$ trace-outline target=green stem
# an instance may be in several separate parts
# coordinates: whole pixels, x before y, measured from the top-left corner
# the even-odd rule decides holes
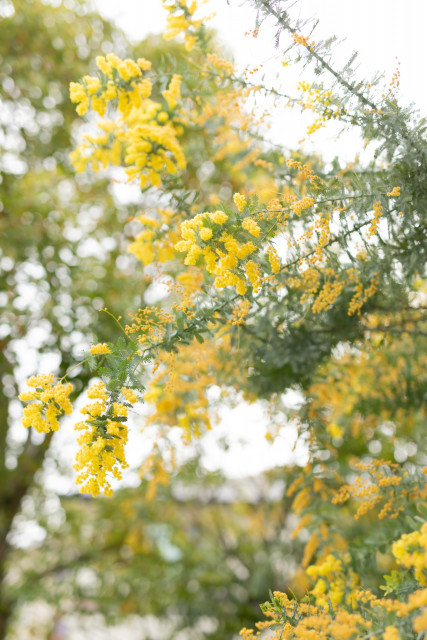
[[[60,382],[62,382],[62,380],[65,380],[70,373],[75,369],[90,360],[91,357],[95,357],[94,356],[90,356],[85,359],[79,362],[69,369],[59,381]]]
[[[119,321],[120,320],[113,315],[108,309],[104,308],[105,309],[100,309],[100,311],[105,313],[110,316],[114,320],[128,340],[134,342],[131,337],[127,334],[125,330]]]

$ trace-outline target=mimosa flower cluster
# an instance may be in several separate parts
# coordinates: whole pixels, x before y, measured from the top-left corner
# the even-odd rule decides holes
[[[128,408],[137,402],[137,395],[133,390],[123,387],[121,391],[124,402],[112,401],[102,381],[91,386],[87,393],[88,398],[95,401],[81,408],[81,413],[85,416],[85,420],[77,423],[74,428],[82,433],[76,438],[80,448],[76,456],[76,462],[73,468],[78,472],[76,483],[81,485],[80,492],[92,494],[95,498],[102,490],[105,496],[112,496],[111,478],[120,479],[122,475],[122,471],[128,466],[125,455],[125,448],[128,438],[127,418],[128,414]]]
[[[174,246],[179,238],[179,232],[171,226],[171,218],[173,214],[173,210],[157,208],[157,218],[142,214],[136,217],[136,220],[144,227],[142,231],[138,233],[133,241],[129,245],[127,250],[145,265],[156,263],[164,264],[173,260],[176,256]]]
[[[392,549],[393,554],[399,564],[408,569],[412,569],[416,579],[420,585],[427,586],[427,523],[424,523],[419,531],[415,531],[407,534],[403,534],[399,540],[393,544]]]
[[[316,262],[322,260],[322,244],[327,241],[321,237],[318,245],[309,262],[317,266],[309,266],[300,272],[298,276],[289,278],[288,282],[290,287],[302,291],[301,304],[310,303],[312,313],[317,314],[332,307],[346,288],[352,290],[353,294],[348,305],[348,316],[360,314],[363,305],[376,293],[379,281],[376,273],[368,284],[363,284],[355,269],[348,269],[337,274],[334,269],[328,266],[316,265]],[[324,226],[323,232],[326,239],[329,232]]]
[[[53,374],[31,376],[27,381],[27,385],[32,390],[23,392],[18,396],[22,402],[27,403],[23,410],[22,425],[27,428],[32,427],[40,433],[47,433],[50,431],[57,431],[59,427],[59,420],[64,414],[68,415],[72,413],[72,405],[69,397],[73,390],[73,385],[70,383],[55,382]]]
[[[173,323],[174,317],[172,313],[158,308],[155,306],[148,307],[138,309],[138,312],[130,314],[131,324],[125,326],[125,330],[128,336],[136,335],[138,343],[149,348],[161,342],[167,330],[167,326]]]
[[[70,98],[73,103],[77,103],[76,112],[82,116],[91,108],[102,117],[105,115],[108,103],[117,99],[119,112],[127,116],[132,108],[140,108],[144,100],[150,97],[152,89],[152,84],[150,78],[144,76],[143,72],[151,70],[151,62],[141,58],[136,61],[129,59],[123,60],[111,52],[105,57],[99,56],[96,60],[97,67],[101,73],[99,77],[93,76],[84,76],[80,82],[70,82]]]
[[[358,612],[348,612],[344,610],[328,611],[310,602],[297,603],[289,598],[286,593],[274,591],[271,602],[264,603],[261,608],[267,620],[256,623],[257,632],[253,629],[242,629],[240,634],[244,640],[258,640],[264,630],[268,633],[267,637],[276,640],[355,640],[362,637],[370,631],[372,624]]]
[[[89,352],[92,355],[102,355],[111,354],[112,352],[111,350],[106,343],[99,343],[91,346]]]
[[[207,18],[195,20],[194,15],[198,8],[198,2],[195,0],[162,0],[164,8],[168,11],[166,30],[163,35],[165,40],[174,39],[182,34],[184,37],[185,47],[187,51],[192,51],[196,45],[199,35],[199,31],[202,24]]]
[[[115,380],[108,392],[102,381],[91,386],[88,391],[88,398],[97,401],[85,406],[81,411],[85,416],[85,420],[77,423],[75,429],[83,432],[77,439],[80,449],[77,454],[74,468],[79,472],[75,482],[81,485],[81,492],[97,496],[102,489],[105,495],[113,495],[109,479],[113,477],[119,479],[123,470],[127,466],[124,448],[127,441],[127,420],[128,408],[138,401],[137,393],[131,388],[120,385],[119,380]],[[31,390],[22,392],[19,397],[22,402],[27,403],[23,411],[22,425],[26,427],[34,427],[40,434],[58,430],[61,416],[72,414],[73,407],[69,397],[73,390],[72,383],[55,382],[53,374],[32,376],[26,381]],[[107,343],[98,343],[91,346],[87,360],[96,361],[106,361],[103,357],[114,353]]]
[[[86,135],[83,142],[72,152],[71,159],[77,171],[84,171],[89,164],[95,172],[110,165],[120,166],[123,158],[129,181],[137,178],[142,189],[148,185],[160,186],[162,174],[173,174],[185,168],[186,160],[178,138],[182,131],[177,109],[181,100],[181,76],[174,74],[168,86],[163,92],[164,103],[150,99],[152,91],[152,81],[148,73],[151,68],[151,62],[141,58],[136,61],[130,59],[122,60],[114,54],[109,54],[105,57],[97,57],[97,65],[100,72],[99,76],[85,76],[80,83],[73,82],[70,86],[71,100],[77,104],[77,114],[82,115],[90,108],[104,118],[108,105],[112,103],[112,115],[116,114],[116,118],[102,120],[97,124],[102,133],[98,135]]]
[[[271,638],[294,640],[335,640],[339,639],[358,640],[362,637],[382,638],[382,640],[400,640],[413,637],[413,633],[419,634],[427,630],[427,589],[418,589],[409,594],[407,600],[378,596],[369,590],[358,587],[359,577],[350,567],[350,554],[334,552],[307,569],[307,575],[318,579],[306,602],[291,600],[287,594],[275,591],[271,600],[260,606],[267,620],[256,623],[257,630],[243,628],[240,633],[244,640],[257,640],[266,628],[272,633]],[[423,582],[426,577],[425,569],[426,545],[424,538],[427,530],[427,523],[418,531],[404,535],[392,545],[393,553],[400,564],[409,568],[415,567],[411,557],[424,572],[420,577]],[[314,605],[311,596],[315,597]]]
[[[327,120],[339,118],[345,111],[339,104],[331,90],[326,90],[310,85],[307,81],[303,81],[298,84],[297,88],[302,92],[302,97],[300,103],[303,108],[310,110],[320,115],[312,124],[307,127],[307,135],[311,135],[324,126]]]
[[[281,262],[276,250],[268,242],[265,252],[267,260],[260,258],[264,251],[263,242],[268,241],[272,226],[271,221],[260,214],[253,214],[243,217],[239,215],[247,206],[247,198],[237,192],[233,198],[240,213],[226,212],[220,210],[197,214],[194,218],[181,223],[181,234],[182,240],[174,246],[177,251],[186,253],[184,264],[189,265],[204,264],[207,272],[215,276],[214,285],[219,289],[229,286],[234,287],[239,295],[244,295],[250,285],[255,294],[259,291],[264,280],[264,272],[266,268],[271,274],[278,273]]]
[[[322,561],[317,564],[309,566],[306,571],[307,575],[317,579],[314,587],[310,592],[315,598],[316,604],[321,607],[327,608],[329,600],[334,606],[342,604],[351,604],[352,592],[359,582],[359,576],[349,568],[350,556],[347,552],[340,557],[336,554],[330,554]]]
[[[421,477],[416,484],[408,473],[403,471],[397,463],[393,463],[379,459],[366,464],[356,463],[356,468],[361,469],[366,475],[357,476],[353,484],[342,486],[331,499],[334,504],[341,504],[347,501],[350,497],[358,499],[358,507],[354,518],[359,518],[375,508],[381,507],[378,511],[378,519],[396,519],[405,509],[405,504],[409,495],[414,499],[425,500],[427,496],[427,484],[425,476]]]

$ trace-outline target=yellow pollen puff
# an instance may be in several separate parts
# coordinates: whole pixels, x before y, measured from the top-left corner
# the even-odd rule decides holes
[[[137,63],[130,59],[126,59],[122,61],[117,65],[117,71],[120,76],[123,80],[128,81],[132,78],[134,78],[141,75],[141,70]]]
[[[243,259],[245,258],[252,253],[257,251],[258,248],[251,240],[247,242],[240,246],[236,254],[239,259]]]
[[[137,402],[138,398],[136,392],[131,389],[124,387],[122,387],[121,391],[127,402],[131,404],[133,404]]]
[[[182,79],[182,75],[174,74],[172,78],[168,88],[162,94],[166,100],[170,109],[175,108],[181,98],[181,92],[180,88]]]
[[[151,61],[149,61],[144,58],[138,58],[137,61],[137,63],[142,70],[147,71],[151,69],[152,65]]]
[[[280,271],[281,264],[280,259],[275,248],[271,247],[268,247],[267,252],[272,272],[276,274]]]
[[[235,193],[233,197],[233,199],[239,211],[239,212],[243,211],[247,204],[247,200],[246,200],[245,196],[239,193]]]
[[[161,123],[168,121],[169,117],[167,113],[164,111],[160,111],[157,116],[157,120]]]
[[[110,78],[112,78],[112,74],[113,66],[110,62],[107,61],[105,57],[99,55],[96,59],[96,63],[99,70],[103,73]]]
[[[90,96],[97,92],[101,87],[101,81],[96,77],[89,76],[85,76],[81,79],[85,87],[88,96]]]
[[[234,68],[233,64],[226,60],[219,57],[215,54],[209,53],[207,57],[208,62],[215,67],[224,70],[227,74],[232,75],[234,74]]]
[[[400,187],[397,186],[393,188],[391,192],[387,192],[387,196],[392,197],[398,197],[401,195],[400,192]]]
[[[423,586],[427,585],[427,523],[424,523],[419,531],[415,531],[407,534],[403,534],[400,539],[393,544],[392,549],[393,554],[399,564],[408,569],[413,569],[416,580]]]
[[[159,222],[153,218],[150,217],[144,214],[140,214],[137,218],[138,222],[146,226],[157,228],[160,226]]]
[[[248,217],[244,219],[242,223],[242,227],[252,235],[255,237],[259,237],[261,232],[261,230],[259,226],[256,221],[251,218]]]
[[[109,354],[113,352],[109,349],[109,348],[106,343],[99,343],[97,344],[92,346],[89,351],[92,355],[96,355]]]
[[[400,640],[400,636],[396,627],[392,626],[387,626],[383,634],[383,640]]]
[[[108,400],[108,395],[106,391],[104,383],[101,381],[94,384],[88,389],[87,395],[89,399],[99,399],[104,402]]]
[[[227,214],[222,211],[219,210],[208,214],[211,221],[217,224],[222,225],[228,220],[228,218]]]
[[[207,241],[211,238],[213,234],[212,229],[208,228],[209,227],[205,227],[201,229],[200,228],[199,234],[202,240]]]
[[[261,280],[260,269],[259,265],[250,260],[245,264],[245,270],[249,280],[253,287],[254,293],[256,293],[260,290],[261,286]]]
[[[326,428],[327,431],[331,436],[335,438],[339,438],[343,436],[343,430],[340,426],[335,423],[330,423]]]
[[[373,204],[374,216],[372,220],[371,224],[367,232],[367,236],[370,237],[374,236],[377,232],[378,227],[380,219],[382,215],[382,206],[380,201],[378,201]]]
[[[69,88],[70,98],[73,103],[77,103],[87,99],[87,95],[86,97],[86,92],[83,86],[79,83],[75,82],[71,82]]]
[[[128,412],[127,407],[120,403],[113,403],[113,413],[115,417],[119,416],[124,417],[128,415]]]
[[[199,245],[195,244],[193,244],[190,248],[184,261],[184,264],[189,266],[191,265],[195,265],[199,256],[203,254],[203,250]]]

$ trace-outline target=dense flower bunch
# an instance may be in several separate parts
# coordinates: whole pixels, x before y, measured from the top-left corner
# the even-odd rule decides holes
[[[129,408],[137,401],[137,394],[131,389],[122,387],[123,402],[112,402],[102,381],[91,386],[87,392],[88,398],[95,401],[82,408],[81,412],[85,416],[85,420],[77,423],[75,429],[82,432],[78,437],[77,441],[81,448],[77,453],[74,468],[78,473],[76,482],[81,485],[81,492],[97,496],[102,489],[106,496],[112,496],[112,489],[109,480],[110,476],[120,480],[123,471],[127,466],[124,449],[128,439],[128,430],[126,425]]]
[[[346,566],[350,561],[350,555],[347,553],[341,556],[330,554],[321,562],[315,565],[312,565],[307,568],[307,575],[314,579],[317,579],[314,587],[310,592],[315,598],[316,604],[322,607],[327,608],[329,600],[334,606],[342,603],[351,604],[352,591],[359,582],[359,576]]]
[[[238,294],[244,295],[249,285],[255,294],[259,291],[265,278],[261,272],[267,270],[267,276],[278,272],[280,268],[280,258],[274,248],[268,243],[264,254],[263,242],[276,234],[284,221],[281,207],[277,212],[276,221],[272,224],[268,209],[257,211],[252,207],[244,218],[240,215],[248,205],[246,196],[236,193],[233,197],[240,214],[234,212],[226,213],[220,210],[198,214],[193,219],[183,222],[180,227],[182,240],[174,246],[177,251],[186,253],[184,264],[193,265],[203,263],[208,273],[215,275],[214,284],[216,288],[221,289],[228,286],[235,287]],[[261,255],[267,255],[267,260],[262,260]]]
[[[97,124],[101,131],[100,135],[85,135],[84,140],[70,156],[77,171],[84,171],[89,164],[95,172],[110,165],[120,166],[123,158],[129,181],[137,178],[142,188],[148,184],[160,185],[162,174],[173,174],[185,168],[186,162],[178,137],[183,131],[175,110],[181,99],[181,77],[176,74],[172,77],[168,88],[163,91],[164,104],[150,99],[152,91],[152,80],[148,74],[152,63],[142,58],[135,61],[128,59],[122,60],[114,54],[109,54],[105,57],[97,57],[97,65],[100,72],[99,76],[85,76],[80,83],[70,83],[70,99],[77,104],[77,112],[81,116],[90,108],[103,118],[110,103],[114,109],[111,114],[117,116],[113,119],[105,119]]]
[[[312,640],[319,638],[325,640],[343,638],[360,638],[360,634],[370,632],[371,625],[369,621],[365,621],[360,613],[351,613],[344,611],[339,611],[334,614],[308,602],[299,604],[289,598],[286,593],[275,591],[271,602],[264,603],[261,608],[268,620],[256,624],[257,630],[243,628],[241,634],[244,640],[256,640],[264,632],[263,636],[272,640],[287,639]]]
[[[427,589],[415,591],[409,596],[408,603],[377,598],[367,590],[354,590],[353,611],[326,609],[307,603],[298,604],[288,598],[287,594],[275,591],[271,602],[264,603],[261,607],[268,620],[256,624],[257,630],[243,628],[240,634],[245,640],[254,640],[260,637],[263,632],[268,634],[261,636],[274,640],[286,639],[293,640],[312,640],[316,639],[327,640],[356,640],[367,637],[382,638],[382,640],[400,640],[404,638],[414,637],[413,633],[423,633],[426,629],[427,616],[426,618]],[[378,626],[378,615],[383,619]]]
[[[19,399],[23,402],[28,404],[24,407],[22,423],[25,428],[33,427],[40,433],[47,433],[50,431],[57,431],[60,425],[59,420],[64,414],[68,415],[72,413],[72,406],[69,396],[73,390],[73,385],[70,383],[55,382],[53,374],[44,375],[40,374],[29,378],[26,383],[32,390],[23,392],[19,395]]]
[[[79,115],[84,115],[90,107],[102,117],[106,114],[107,104],[116,99],[118,100],[118,108],[121,113],[128,114],[133,107],[141,107],[143,100],[150,97],[152,89],[151,79],[143,76],[143,72],[151,70],[151,63],[142,58],[136,62],[130,59],[122,60],[114,54],[109,54],[105,57],[99,56],[96,61],[98,68],[101,73],[101,77],[84,76],[81,82],[71,82],[70,87],[70,97],[72,102],[77,104],[76,110]]]
[[[427,632],[427,589],[419,588],[426,584],[426,539],[427,524],[423,524],[421,529],[404,535],[392,544],[392,552],[401,567],[414,571],[415,583],[407,582],[404,573],[393,572],[391,579],[402,591],[404,583],[412,591],[406,599],[378,596],[368,589],[359,587],[360,576],[352,570],[350,553],[334,551],[307,568],[306,574],[316,582],[303,602],[289,599],[288,595],[275,591],[272,600],[260,606],[267,620],[257,623],[257,631],[245,628],[240,632],[244,640],[256,640],[265,629],[272,630],[266,637],[273,639],[286,638],[293,639],[330,638],[334,640],[341,638],[356,640],[367,634],[387,640],[411,638],[413,633]]]
[[[92,345],[89,351],[90,355],[104,355],[112,353],[111,349],[110,349],[106,343],[99,343],[95,345]]]
[[[138,233],[128,247],[128,251],[132,254],[145,265],[149,265],[153,263],[160,263],[164,264],[175,259],[175,251],[174,246],[179,238],[179,232],[173,228],[170,228],[171,219],[174,213],[171,209],[156,208],[157,218],[142,213],[135,219],[144,227],[142,231]],[[167,234],[164,229],[168,230]]]
[[[195,19],[194,15],[198,8],[198,2],[195,0],[163,0],[163,6],[168,12],[166,30],[163,37],[167,40],[173,39],[183,34],[186,50],[192,52],[200,36],[200,29],[206,19]]]
[[[242,270],[242,263],[248,255],[258,250],[256,246],[251,240],[239,243],[228,231],[221,229],[228,220],[228,215],[222,211],[216,211],[211,213],[199,214],[192,220],[181,224],[181,235],[183,239],[175,245],[177,251],[186,252],[184,263],[188,265],[196,265],[199,257],[203,257],[208,272],[216,275],[215,285],[218,289],[227,286],[235,286],[238,293],[243,295],[246,291],[246,286]],[[259,274],[252,269],[252,276],[251,283],[258,288],[260,280]],[[251,261],[246,261],[246,271],[249,278],[248,265],[255,264]],[[220,243],[222,248],[217,251],[215,245]]]
[[[383,640],[400,640],[403,638],[410,638],[414,637],[414,633],[425,635],[423,632],[427,631],[427,589],[417,589],[408,596],[407,603],[397,599],[378,598],[373,593],[368,590],[356,590],[354,594],[355,601],[357,602],[357,607],[361,609],[365,618],[376,622],[378,628],[378,621],[383,626],[379,628],[379,632],[383,631]],[[373,624],[370,620],[370,625],[372,628]]]
[[[427,585],[427,523],[424,523],[419,531],[415,531],[407,534],[403,534],[401,538],[393,544],[392,548],[393,554],[399,563],[403,566],[409,569],[413,569],[416,580],[422,585]]]

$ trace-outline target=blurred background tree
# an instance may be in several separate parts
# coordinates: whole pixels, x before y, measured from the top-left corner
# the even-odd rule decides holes
[[[16,604],[47,603],[51,608],[44,634],[48,635],[61,619],[67,629],[93,621],[94,628],[101,631],[95,620],[101,619],[108,627],[130,617],[157,618],[160,631],[152,630],[147,637],[175,637],[181,632],[189,636],[217,639],[233,636],[239,626],[257,618],[260,600],[264,599],[271,585],[279,586],[284,580],[302,595],[307,584],[301,572],[295,575],[303,544],[291,540],[292,518],[288,517],[289,500],[285,497],[286,473],[271,472],[252,479],[230,480],[217,473],[206,473],[196,457],[181,468],[167,488],[160,488],[154,502],[145,500],[145,483],[138,489],[122,489],[110,500],[94,500],[76,496],[64,497],[47,512],[44,495],[37,491],[24,503],[23,516],[45,531],[44,540],[25,549],[19,548],[11,552],[8,593]],[[25,630],[28,624],[28,607],[19,613],[12,629]]]

